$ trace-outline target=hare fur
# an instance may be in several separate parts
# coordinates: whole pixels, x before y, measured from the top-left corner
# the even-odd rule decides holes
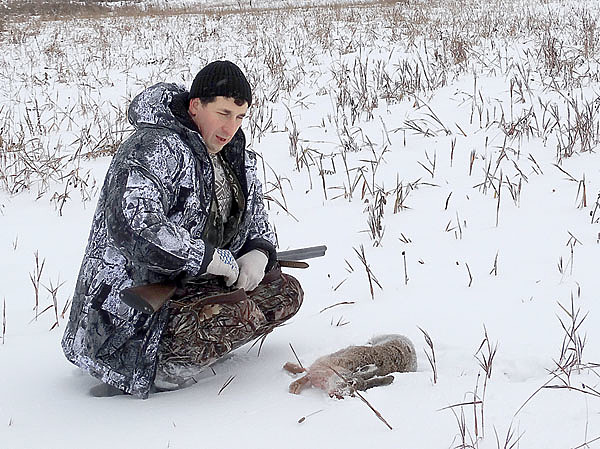
[[[305,373],[305,375],[291,384],[289,388],[290,393],[299,394],[304,387],[311,386],[325,390],[330,396],[340,398],[349,394],[356,390],[364,390],[375,386],[386,385],[393,381],[393,377],[388,374],[395,372],[414,372],[417,368],[417,361],[415,348],[411,340],[402,335],[381,335],[372,338],[366,346],[351,346],[319,358],[307,370],[295,363],[286,363],[283,368],[292,374]]]

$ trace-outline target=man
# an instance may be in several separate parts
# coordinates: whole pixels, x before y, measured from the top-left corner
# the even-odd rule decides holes
[[[189,92],[174,84],[158,83],[133,98],[127,116],[136,130],[118,149],[109,167],[99,199],[73,299],[70,317],[62,343],[66,358],[114,389],[145,398],[154,387],[175,388],[187,385],[196,373],[234,348],[266,333],[296,313],[302,302],[302,291],[296,280],[286,275],[277,275],[275,293],[258,286],[264,275],[276,265],[275,238],[265,210],[261,184],[257,176],[255,155],[245,149],[245,137],[240,127],[253,98],[250,86],[240,67],[228,61],[214,61],[196,75]],[[165,281],[176,282],[180,287],[174,301],[180,308],[168,305],[151,315],[138,312],[121,301],[120,292],[127,287]],[[209,307],[201,299],[216,292],[228,292],[237,288],[249,293],[241,300],[213,301]],[[180,322],[192,320],[193,338],[183,332]]]

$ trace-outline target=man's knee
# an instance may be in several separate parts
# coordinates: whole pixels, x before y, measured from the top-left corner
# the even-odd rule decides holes
[[[290,305],[287,316],[285,318],[286,320],[290,318],[296,314],[300,308],[303,302],[304,293],[302,288],[298,280],[294,277],[286,274],[282,274],[288,284],[287,290],[291,300]]]
[[[269,324],[278,324],[289,319],[296,314],[302,305],[304,293],[298,280],[290,275],[282,273],[280,278],[266,286],[259,291],[252,292],[250,296],[262,310]]]

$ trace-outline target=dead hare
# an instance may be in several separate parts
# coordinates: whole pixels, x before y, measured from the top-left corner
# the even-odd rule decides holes
[[[395,372],[414,372],[417,368],[416,352],[413,343],[407,337],[400,335],[382,335],[372,338],[366,346],[351,346],[319,358],[307,370],[298,364],[287,362],[283,368],[292,374],[307,373],[289,385],[289,391],[298,395],[305,386],[312,386],[326,391],[330,396],[340,398],[351,394],[356,390],[364,390],[376,386],[387,385],[393,382],[394,377],[388,374]]]

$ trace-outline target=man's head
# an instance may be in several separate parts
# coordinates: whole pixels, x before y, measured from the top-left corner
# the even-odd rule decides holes
[[[251,87],[241,69],[230,61],[214,61],[198,72],[192,84],[189,95],[189,113],[200,132],[210,153],[218,153],[233,137],[239,128],[248,108],[252,101]]]

